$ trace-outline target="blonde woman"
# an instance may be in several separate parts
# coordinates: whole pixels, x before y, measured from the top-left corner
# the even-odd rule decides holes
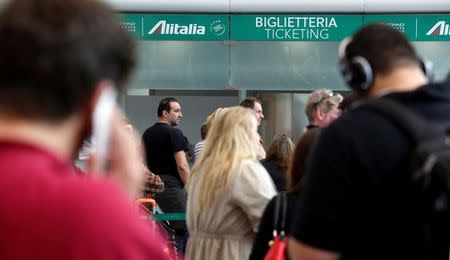
[[[273,182],[265,169],[256,159],[256,148],[259,143],[259,137],[257,133],[257,122],[250,109],[239,107],[231,107],[216,115],[214,122],[209,130],[204,149],[194,167],[187,185],[188,194],[187,209],[187,224],[190,235],[186,255],[187,259],[247,259],[250,254],[254,236],[258,228],[261,216],[269,200],[276,194]]]

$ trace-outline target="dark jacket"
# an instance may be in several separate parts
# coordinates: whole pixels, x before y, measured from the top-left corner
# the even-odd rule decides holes
[[[269,158],[262,160],[261,163],[265,168],[268,172],[272,179],[278,191],[285,191],[286,189],[286,172],[280,167],[276,164],[274,160],[272,160]]]

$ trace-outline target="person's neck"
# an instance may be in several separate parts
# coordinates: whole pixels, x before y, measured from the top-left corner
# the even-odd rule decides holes
[[[162,123],[170,125],[169,121],[163,118],[158,118],[158,123]]]
[[[375,77],[374,84],[371,89],[369,93],[369,97],[374,97],[394,92],[407,92],[415,90],[420,87],[428,83],[428,80],[420,68],[416,67],[406,67],[402,68],[399,68],[386,75],[376,75]]]
[[[313,122],[309,124],[310,128],[318,127],[320,127],[318,128],[323,127],[327,125],[322,121],[321,120],[316,118]]]
[[[53,154],[62,160],[69,161],[73,159],[80,145],[82,137],[79,136],[81,132],[81,125],[79,118],[75,117],[70,118],[60,123],[53,123],[13,118],[0,114],[0,140],[21,142],[30,144],[45,150]]]

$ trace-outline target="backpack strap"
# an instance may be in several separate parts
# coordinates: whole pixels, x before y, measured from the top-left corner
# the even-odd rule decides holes
[[[448,122],[442,123],[432,122],[421,117],[402,104],[387,98],[379,98],[363,104],[358,108],[365,109],[369,109],[377,112],[389,120],[397,127],[416,145],[423,141],[440,135],[442,136],[449,132],[450,128],[450,123]]]
[[[361,109],[369,109],[377,112],[386,118],[405,134],[416,149],[421,145],[434,145],[440,143],[450,144],[450,122],[432,122],[418,115],[402,104],[388,98],[379,98],[368,102],[360,106]],[[434,154],[430,154],[425,160],[421,162],[421,168],[415,169],[412,176],[413,180],[417,180],[422,179],[424,188],[428,187],[430,180],[429,172],[433,166],[437,158]]]

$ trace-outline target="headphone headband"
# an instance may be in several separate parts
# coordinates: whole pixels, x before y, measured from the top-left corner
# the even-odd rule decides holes
[[[352,40],[352,38],[353,37],[349,36],[345,38],[340,42],[338,49],[338,56],[341,60],[346,54],[346,49],[348,45]]]
[[[346,52],[348,45],[352,42],[353,38],[351,37],[347,37],[342,40],[338,47],[338,51],[340,70],[344,79],[350,88],[357,91],[364,91],[368,90],[371,86],[373,82],[373,71],[367,59],[362,56],[356,56],[348,60]]]
[[[353,90],[361,92],[369,90],[373,84],[374,76],[373,70],[370,64],[366,58],[362,56],[356,56],[349,59],[347,57],[347,49],[348,45],[352,42],[353,38],[351,37],[347,37],[341,41],[338,48],[338,52],[340,71],[345,81],[349,87]],[[433,77],[432,63],[426,59],[417,59],[423,71],[427,78],[431,81]]]

